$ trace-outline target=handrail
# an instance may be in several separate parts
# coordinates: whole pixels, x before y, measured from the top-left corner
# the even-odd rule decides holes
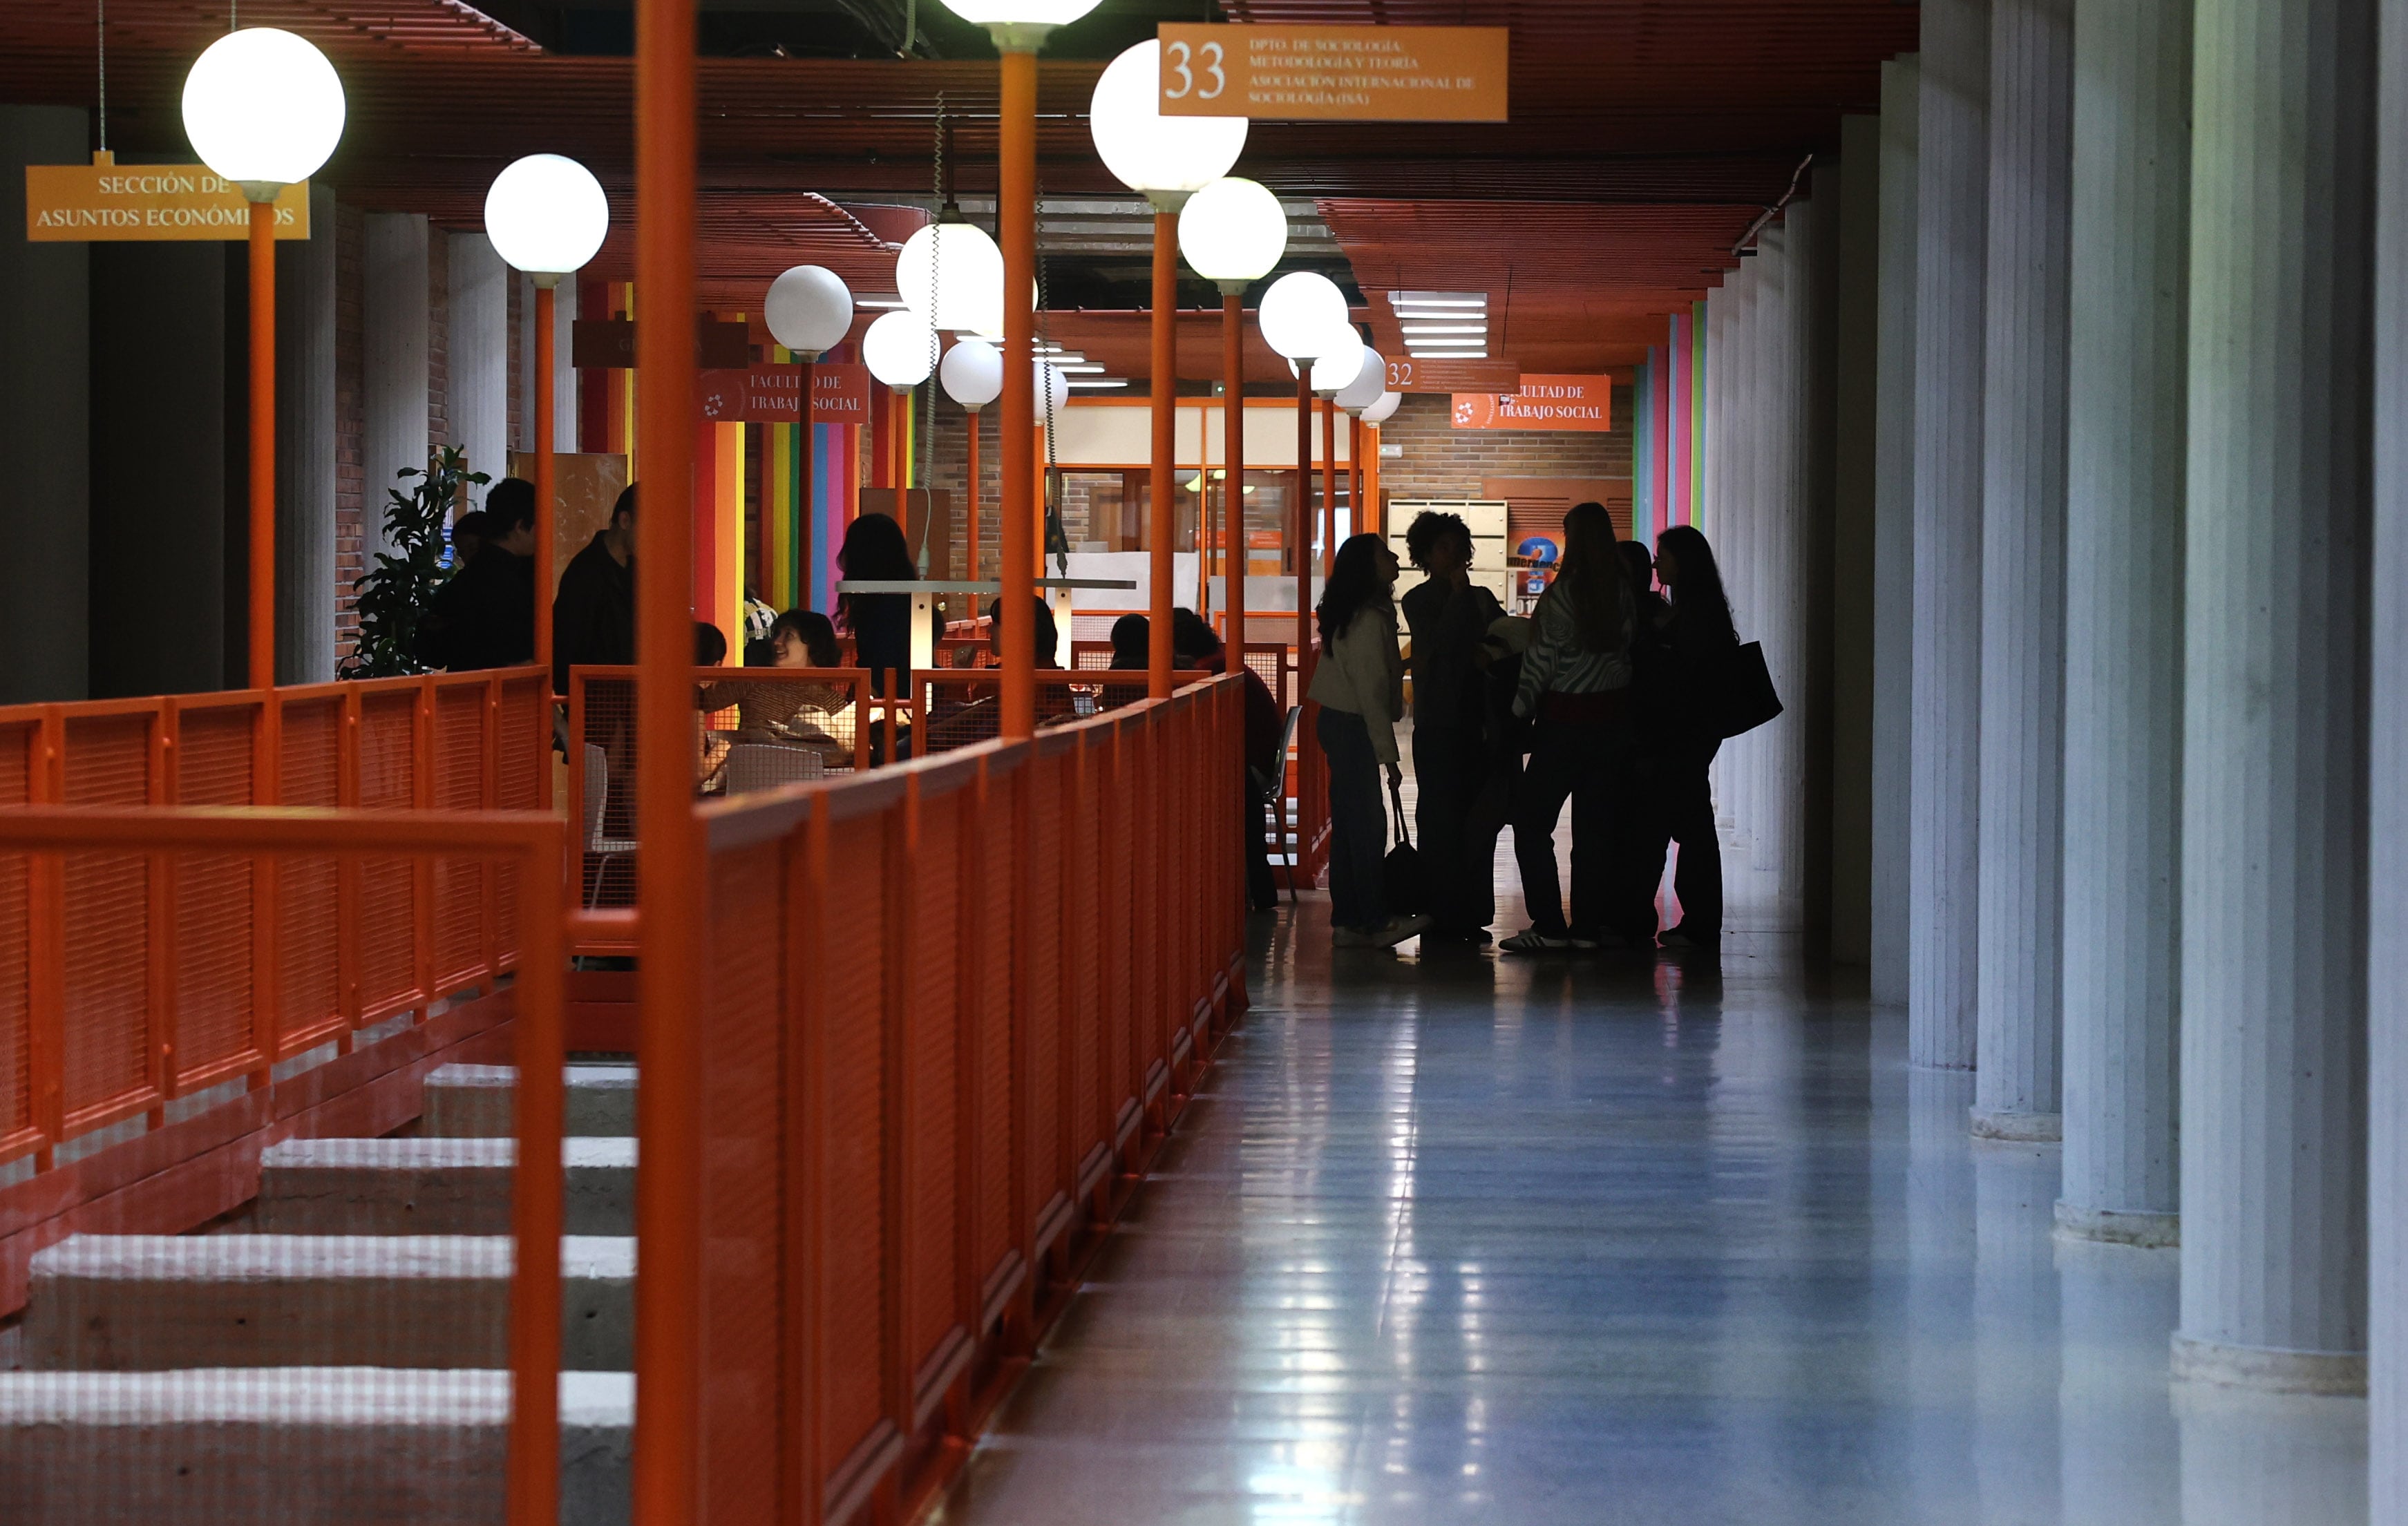
[[[516,1132],[512,1205],[514,1262],[509,1298],[509,1365],[513,1376],[507,1466],[511,1519],[551,1521],[556,1518],[564,1162],[565,957],[560,877],[563,823],[549,812],[408,813],[294,807],[125,809],[39,806],[0,810],[0,851],[36,865],[116,850],[148,855],[153,863],[190,855],[443,854],[509,859],[518,944]],[[56,1096],[67,1055],[57,1047],[31,1056],[36,1092]]]
[[[91,1047],[79,1034],[108,1022],[143,1033],[143,1052],[75,1068],[76,1082],[10,1099],[0,1077],[0,1162],[31,1153],[45,1170],[57,1145],[145,1112],[157,1126],[168,1102],[238,1076],[263,1086],[276,1062],[330,1041],[346,1049],[354,1031],[489,982],[514,962],[511,913],[492,864],[351,852],[283,863],[214,857],[169,864],[153,854],[85,852],[0,859],[0,1023],[41,1064]],[[440,814],[549,806],[549,692],[542,671],[525,668],[194,695],[0,707],[0,806],[308,806],[407,809]]]

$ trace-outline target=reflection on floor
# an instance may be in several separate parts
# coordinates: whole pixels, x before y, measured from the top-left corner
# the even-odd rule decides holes
[[[977,1526],[1249,1522],[1760,1523],[2313,1526],[2366,1521],[2364,1405],[2168,1388],[2178,1254],[2056,1244],[2057,1150],[1969,1141],[1970,1077],[1909,1070],[1900,1021],[1835,991],[1776,935],[1737,934],[1707,968],[1328,950],[1326,901],[1300,908],[1257,919],[1256,1001],[1115,1245],[974,1457],[942,1520]]]

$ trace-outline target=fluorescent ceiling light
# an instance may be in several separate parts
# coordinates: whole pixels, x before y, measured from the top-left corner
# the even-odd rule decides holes
[[[1074,364],[1062,364],[1055,367],[1068,375],[1075,376],[1082,374],[1102,374],[1107,368],[1099,364],[1086,363]]]
[[[1417,336],[1451,335],[1486,335],[1485,324],[1406,324],[1401,326],[1401,332],[1409,340]]]
[[[893,310],[905,308],[906,303],[898,296],[863,296],[854,298],[854,307],[877,310]]]
[[[1130,384],[1127,378],[1074,378],[1068,379],[1067,385],[1072,389],[1110,389],[1125,388]]]
[[[1388,294],[1392,307],[1400,307],[1411,306],[1454,307],[1484,307],[1487,302],[1484,293],[1473,292],[1391,291]]]

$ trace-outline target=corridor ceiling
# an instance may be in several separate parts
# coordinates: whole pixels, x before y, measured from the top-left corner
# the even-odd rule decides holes
[[[1876,107],[1881,61],[1915,47],[1917,7],[1892,0],[1110,0],[1048,45],[1039,78],[1041,194],[1081,211],[1047,242],[1049,333],[1142,381],[1145,257],[1125,240],[1095,235],[1108,200],[1141,210],[1095,157],[1082,114],[1103,62],[1165,20],[1505,25],[1512,29],[1512,120],[1502,125],[1257,122],[1238,169],[1320,215],[1296,261],[1352,280],[1379,343],[1396,339],[1379,293],[1393,287],[1488,290],[1500,348],[1532,370],[1588,370],[1633,364],[1668,313],[1718,282],[1743,234],[1784,193],[1806,155],[1837,150],[1842,115]],[[933,0],[918,0],[907,41],[907,0],[701,0],[701,264],[708,305],[743,307],[788,264],[828,263],[866,292],[892,288],[889,250],[931,203],[939,105],[949,123],[953,186],[969,203],[993,200],[996,75],[988,43]],[[511,157],[546,150],[583,158],[611,190],[615,214],[631,207],[632,0],[237,0],[236,21],[294,29],[323,47],[346,80],[351,120],[326,178],[352,203],[476,227],[485,183]],[[107,0],[109,145],[123,156],[183,157],[177,97],[188,64],[229,21],[224,0]],[[99,79],[93,0],[0,0],[0,102],[95,105]],[[1182,352],[1215,369],[1211,288],[1183,283]],[[1283,378],[1284,367],[1261,351],[1249,357],[1251,379]],[[619,228],[602,261],[623,275],[631,241]]]

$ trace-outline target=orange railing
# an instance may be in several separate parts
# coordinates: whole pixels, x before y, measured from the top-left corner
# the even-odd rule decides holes
[[[166,1103],[237,1076],[261,1085],[275,1062],[493,979],[515,960],[518,932],[501,868],[484,860],[323,854],[270,863],[236,855],[165,859],[130,850],[0,859],[0,1049],[22,1058],[0,1068],[0,1162],[32,1154],[42,1169],[64,1142],[145,1113],[156,1124]],[[220,693],[0,708],[0,806],[115,807],[289,806],[405,808],[430,812],[549,809],[550,700],[539,670],[525,669]]]

